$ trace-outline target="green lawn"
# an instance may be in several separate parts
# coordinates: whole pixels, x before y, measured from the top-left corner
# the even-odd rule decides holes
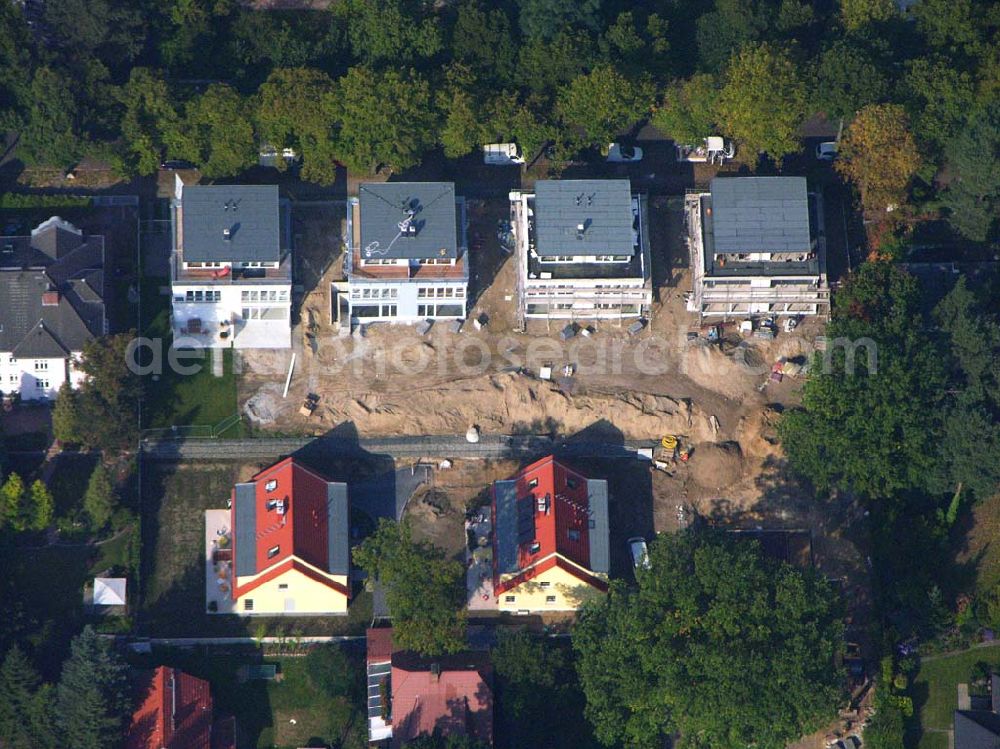
[[[917,746],[918,749],[947,749],[948,745],[948,734],[943,732],[924,732],[921,737]]]
[[[169,324],[170,298],[159,293],[160,287],[169,285],[169,278],[144,279],[141,288],[142,323],[143,335],[152,340],[154,346],[162,346],[162,371],[157,375],[147,375],[146,395],[143,405],[142,421],[144,429],[190,428],[183,432],[200,436],[216,436],[237,437],[242,436],[241,424],[237,422],[223,433],[212,434],[211,429],[238,412],[236,376],[233,371],[232,349],[224,350],[223,376],[217,377],[212,374],[212,353],[205,351],[198,373],[185,375],[176,372],[169,366],[168,355],[172,340]],[[181,359],[183,365],[198,364],[197,359]]]
[[[1000,668],[1000,644],[991,646],[975,648],[955,655],[923,661],[911,689],[914,699],[914,706],[921,725],[924,730],[919,739],[919,749],[940,749],[940,738],[925,729],[950,730],[952,726],[953,713],[957,706],[957,683],[969,682],[975,665],[981,661]]]
[[[371,619],[371,595],[361,593],[352,600],[347,617],[260,617],[246,618],[208,614],[205,610],[204,589],[204,509],[223,508],[240,473],[240,464],[188,463],[184,464],[149,464],[144,468],[142,491],[143,523],[142,563],[144,584],[140,629],[145,635],[169,637],[194,636],[254,636],[261,625],[270,634],[278,632],[324,635],[361,634]]]

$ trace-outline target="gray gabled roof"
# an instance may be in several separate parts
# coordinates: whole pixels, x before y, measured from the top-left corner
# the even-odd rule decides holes
[[[256,506],[256,492],[254,483],[242,483],[235,486],[234,497],[234,508],[235,512],[234,527],[234,576],[242,576],[253,575],[257,573],[257,554],[256,535],[257,529]]]
[[[590,513],[588,538],[589,542],[589,567],[593,572],[608,574],[610,570],[608,491],[607,481],[602,479],[588,479],[587,483],[588,493],[588,508]]]
[[[954,714],[954,749],[1000,749],[1000,715],[987,711],[964,711],[956,710]]]
[[[209,186],[184,186],[181,199],[183,253],[185,262],[279,262],[281,257],[280,223],[278,187],[273,185],[213,185]]]
[[[716,177],[710,183],[715,253],[784,252],[808,252],[811,248],[806,178],[800,177],[748,177],[728,178]]]
[[[535,183],[534,216],[536,253],[541,256],[604,255],[632,255],[637,251],[633,231],[636,220],[632,210],[631,186],[629,180],[542,180]]]
[[[328,570],[331,574],[342,575],[350,575],[349,518],[348,489],[346,484],[341,482],[327,482],[328,514]]]
[[[519,543],[516,486],[516,480],[504,480],[494,482],[495,506],[495,526],[493,531],[496,542],[496,552],[497,556],[494,566],[498,574],[504,574],[516,572],[520,569],[517,554]]]
[[[103,334],[104,302],[85,302],[79,299],[71,287],[63,287],[60,292],[57,305],[43,305],[42,295],[55,286],[44,270],[18,270],[13,271],[0,271],[0,351],[13,353],[16,358],[61,358],[72,352],[82,351],[84,344],[96,336]]]
[[[399,182],[361,184],[359,188],[360,234],[361,259],[416,259],[445,258],[454,259],[458,257],[458,230],[454,184],[449,182]],[[402,231],[400,224],[408,218],[410,210],[412,214],[408,231]]]

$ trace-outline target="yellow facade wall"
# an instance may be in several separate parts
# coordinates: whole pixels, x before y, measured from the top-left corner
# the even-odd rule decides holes
[[[540,613],[547,611],[575,611],[586,601],[605,593],[559,567],[552,567],[530,580],[520,584],[499,596],[498,607],[501,612],[515,613],[521,611]]]
[[[237,599],[236,604],[236,613],[256,615],[290,615],[313,614],[346,615],[348,608],[348,597],[293,568],[274,579],[266,582]],[[348,577],[318,573],[349,590]],[[237,585],[245,585],[253,580],[253,576],[237,578]],[[246,599],[253,601],[251,610],[246,609]]]

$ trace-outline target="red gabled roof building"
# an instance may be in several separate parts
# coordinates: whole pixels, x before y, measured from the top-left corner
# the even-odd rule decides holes
[[[500,609],[521,611],[574,610],[589,596],[606,591],[609,568],[609,534],[607,481],[592,479],[550,455],[526,467],[510,479],[494,482],[492,493],[493,549],[493,591]]]
[[[171,667],[161,666],[154,671],[144,673],[137,681],[136,708],[127,734],[126,749],[235,749],[235,722],[233,716],[215,716],[209,683]]]
[[[231,512],[234,574],[233,597],[241,614],[322,613],[346,613],[350,593],[349,504],[346,484],[332,481],[293,458],[287,458],[233,487]]]
[[[438,658],[426,658],[409,651],[393,650],[391,629],[368,629],[367,636],[368,706],[369,736],[372,742],[388,741],[393,748],[401,747],[423,735],[467,736],[493,746],[493,712],[492,667],[485,652],[469,652]]]

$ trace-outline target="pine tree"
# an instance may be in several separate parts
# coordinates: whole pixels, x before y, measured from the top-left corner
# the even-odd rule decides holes
[[[23,531],[26,526],[24,511],[24,501],[25,489],[23,480],[19,474],[11,473],[0,489],[0,527],[9,527],[17,531]]]
[[[114,493],[114,489],[107,471],[99,461],[91,474],[83,502],[84,510],[90,519],[93,530],[99,530],[106,526],[114,512],[116,503]]]
[[[35,699],[41,680],[30,661],[20,648],[15,645],[7,653],[0,668],[0,744],[7,749],[31,749],[36,745],[30,723],[26,718],[35,712]]]
[[[32,485],[30,490],[32,519],[31,520],[31,529],[38,531],[44,531],[51,525],[54,515],[54,498],[44,483],[40,480],[36,480]]]
[[[81,749],[109,749],[119,745],[129,711],[126,665],[112,649],[109,641],[98,636],[88,625],[71,643],[71,653],[64,666],[57,690],[56,713],[63,745]]]
[[[61,442],[77,443],[81,442],[80,433],[78,395],[67,382],[61,387],[52,410],[52,425],[54,437]]]

